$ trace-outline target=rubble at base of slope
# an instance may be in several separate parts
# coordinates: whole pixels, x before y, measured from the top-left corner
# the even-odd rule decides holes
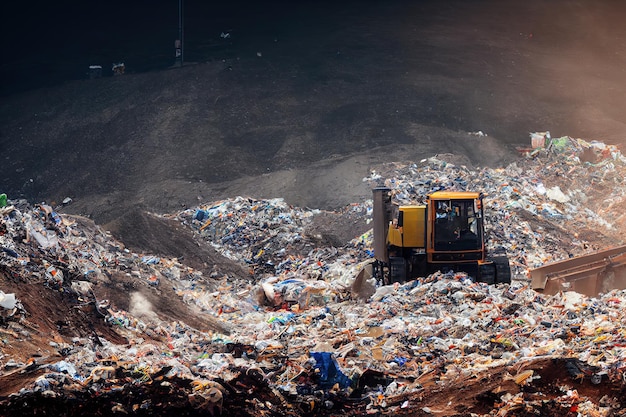
[[[570,291],[547,297],[530,289],[525,279],[529,267],[579,254],[619,238],[625,220],[618,204],[626,194],[626,160],[614,146],[561,137],[503,169],[473,169],[448,163],[441,155],[417,163],[391,164],[363,179],[372,185],[389,185],[398,203],[413,203],[434,190],[477,190],[486,193],[487,224],[491,248],[504,247],[511,261],[515,278],[511,285],[490,286],[472,281],[466,274],[436,274],[400,285],[379,286],[367,302],[352,300],[349,288],[360,267],[372,257],[371,231],[357,237],[343,247],[319,247],[303,229],[319,211],[290,207],[282,199],[260,200],[242,197],[210,203],[172,215],[225,256],[248,266],[256,278],[253,282],[242,282],[226,276],[209,285],[195,278],[202,274],[172,260],[131,252],[98,229],[88,231],[74,218],[60,214],[44,204],[32,207],[21,201],[2,209],[1,270],[15,279],[37,281],[55,291],[67,291],[83,301],[88,300],[129,343],[122,345],[108,341],[77,338],[51,347],[63,352],[62,359],[48,364],[19,363],[1,353],[0,380],[15,370],[40,369],[42,376],[6,401],[31,395],[55,398],[98,396],[151,390],[175,398],[179,406],[219,414],[236,399],[262,415],[309,415],[315,412],[392,415],[415,409],[430,414],[423,395],[462,386],[488,372],[496,383],[488,392],[492,411],[484,415],[504,415],[521,407],[540,412],[550,393],[550,407],[590,415],[622,415],[626,409],[626,365],[625,290],[616,290],[593,299]],[[154,317],[139,317],[90,297],[90,287],[111,276],[112,270],[157,287],[163,277],[176,287],[177,295],[209,316],[228,324],[230,334],[205,333],[180,322],[163,322]],[[14,333],[20,330],[20,318],[28,314],[9,288],[2,288],[1,323]],[[129,402],[109,405],[121,413],[159,410],[157,401],[147,394]],[[557,364],[570,379],[554,387],[542,385],[547,376],[531,364],[543,361]],[[578,392],[576,384],[608,387],[601,401]],[[371,200],[345,208],[371,217]],[[240,395],[264,387],[265,401]]]

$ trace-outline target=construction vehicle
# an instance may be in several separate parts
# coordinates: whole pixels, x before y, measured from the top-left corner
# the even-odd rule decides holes
[[[485,239],[483,203],[484,194],[476,192],[437,191],[427,195],[425,203],[418,205],[399,205],[392,203],[392,191],[386,187],[373,188],[373,218],[374,260],[371,274],[385,285],[397,282],[403,282],[419,277],[424,277],[436,271],[463,271],[476,280],[490,284],[511,282],[511,276],[509,261],[506,255],[488,257]]]

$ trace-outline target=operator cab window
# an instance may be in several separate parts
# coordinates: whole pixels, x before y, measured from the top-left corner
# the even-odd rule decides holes
[[[435,250],[465,250],[480,249],[481,245],[479,221],[480,211],[476,209],[474,199],[470,200],[440,200],[435,202],[436,218],[434,230]]]

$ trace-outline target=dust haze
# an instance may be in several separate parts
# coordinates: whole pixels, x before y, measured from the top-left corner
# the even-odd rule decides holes
[[[143,295],[139,292],[134,292],[130,299],[129,312],[134,316],[143,318],[148,319],[153,319],[157,318],[157,316],[153,309],[153,307],[149,300]]]

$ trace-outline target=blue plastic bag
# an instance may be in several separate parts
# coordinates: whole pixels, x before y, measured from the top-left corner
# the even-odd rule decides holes
[[[320,379],[319,384],[320,388],[324,390],[332,388],[336,384],[338,384],[340,388],[346,388],[352,386],[352,380],[344,374],[341,371],[335,359],[330,352],[310,352],[310,356],[316,360],[315,370],[319,370],[319,375]]]

